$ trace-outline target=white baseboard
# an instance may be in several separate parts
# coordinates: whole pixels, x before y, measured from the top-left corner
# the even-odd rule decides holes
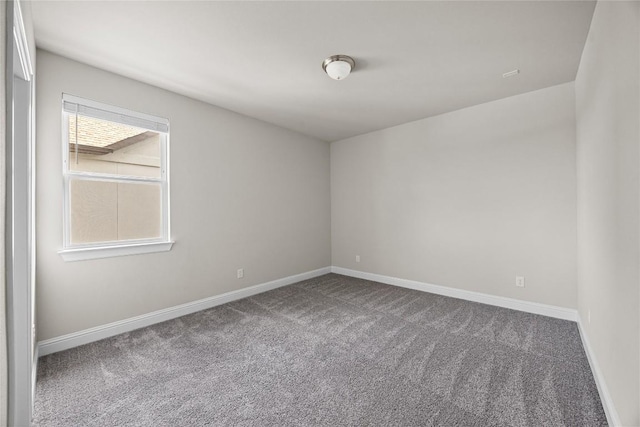
[[[530,313],[543,315],[560,319],[573,321],[577,321],[577,310],[538,303],[525,301],[448,287],[376,274],[332,266],[331,272],[344,275],[378,282],[455,298],[497,306]]]
[[[164,309],[127,319],[45,340],[38,343],[38,354],[42,356],[61,351],[155,324],[210,308],[233,301],[251,296],[304,280],[320,276],[331,272],[331,266],[252,286],[242,289]]]
[[[583,327],[583,323],[581,318],[578,313],[578,321],[577,321],[581,339],[595,380],[600,397],[609,425],[613,427],[622,425],[605,381],[596,359],[595,354],[592,349],[586,332]]]

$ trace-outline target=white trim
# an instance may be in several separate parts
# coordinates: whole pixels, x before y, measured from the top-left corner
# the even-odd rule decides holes
[[[168,242],[157,242],[108,246],[65,249],[57,251],[65,261],[76,261],[123,256],[143,254],[169,251],[174,243],[172,240]]]
[[[578,327],[587,358],[592,371],[599,394],[607,419],[609,426],[622,426],[609,391],[601,371],[585,330],[584,329],[582,319],[578,312]]]
[[[316,270],[294,275],[215,296],[156,311],[135,317],[92,328],[42,341],[38,343],[39,355],[43,356],[75,347],[123,333],[193,313],[278,288],[284,286],[330,273],[332,267],[325,267]]]
[[[32,396],[32,402],[35,402],[36,387],[37,381],[37,369],[39,357],[39,347],[36,342],[35,347],[34,354],[33,367],[31,384]]]
[[[18,58],[22,72],[21,78],[30,82],[33,75],[33,70],[29,48],[26,36],[26,32],[22,15],[20,3],[18,0],[14,2],[13,16],[14,20],[13,31],[14,41],[16,42],[17,48]]]
[[[32,332],[34,321],[34,236],[34,165],[35,136],[34,85],[32,61],[19,0],[7,2],[6,51],[6,72],[4,85],[6,89],[6,151],[5,155],[6,181],[5,261],[6,278],[7,350],[7,425],[29,425],[33,412],[33,375],[37,366],[34,357],[35,338]]]
[[[369,280],[392,285],[451,297],[531,313],[572,321],[577,321],[577,311],[573,309],[520,300],[459,289],[404,279],[332,266],[331,271],[338,274]]]

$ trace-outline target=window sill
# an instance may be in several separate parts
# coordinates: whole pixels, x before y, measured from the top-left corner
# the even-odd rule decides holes
[[[140,243],[136,244],[86,248],[68,249],[62,250],[58,252],[66,262],[123,256],[169,251],[174,243],[172,240],[168,242]]]

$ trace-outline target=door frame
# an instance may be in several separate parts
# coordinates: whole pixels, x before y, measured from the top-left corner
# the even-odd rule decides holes
[[[33,413],[37,357],[36,353],[34,312],[35,290],[34,284],[35,250],[34,168],[35,164],[34,99],[34,75],[28,41],[19,0],[6,1],[7,32],[6,37],[6,147],[6,207],[5,244],[8,387],[7,418],[9,426],[30,425]]]

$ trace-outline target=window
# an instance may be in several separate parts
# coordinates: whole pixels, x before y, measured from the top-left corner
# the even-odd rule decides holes
[[[169,229],[168,142],[169,125],[168,120],[111,106],[64,94],[62,106],[63,175],[64,179],[64,231],[62,257],[69,261],[163,251],[171,249]]]

